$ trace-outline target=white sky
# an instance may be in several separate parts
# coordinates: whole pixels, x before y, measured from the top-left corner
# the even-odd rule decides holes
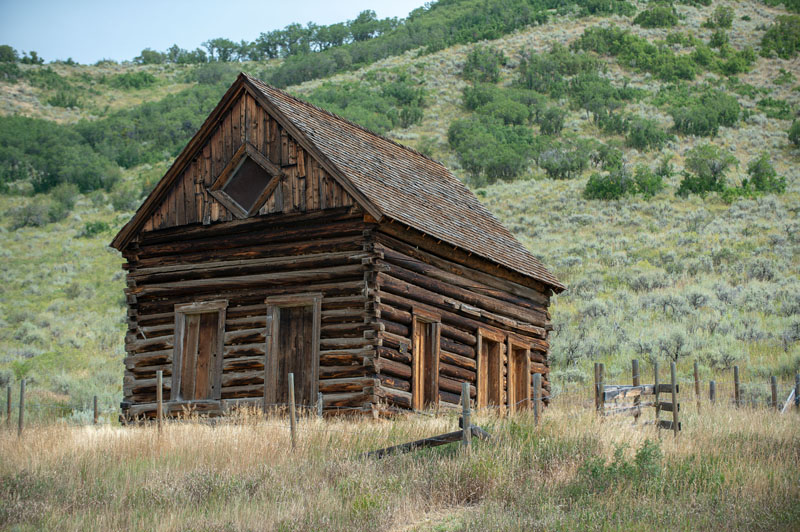
[[[364,9],[373,9],[379,18],[404,17],[412,10],[425,4],[425,0],[399,0],[389,1],[345,0],[339,1],[305,0],[301,2],[193,0],[0,0],[0,44],[9,44],[20,52],[34,50],[47,61],[71,57],[77,62],[90,64],[102,59],[131,60],[147,47],[161,51],[176,43],[182,48],[193,50],[210,38],[223,37],[238,42],[242,40],[252,41],[261,33],[284,27],[294,21],[304,25],[310,21],[321,25],[352,20]]]

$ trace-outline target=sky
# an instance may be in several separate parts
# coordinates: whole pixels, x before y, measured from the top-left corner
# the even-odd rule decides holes
[[[0,0],[0,44],[9,44],[20,52],[34,50],[46,61],[71,58],[79,63],[91,64],[101,59],[131,60],[145,48],[163,51],[175,44],[190,51],[201,46],[201,42],[221,36],[238,42],[242,40],[252,41],[261,33],[284,27],[294,21],[304,25],[310,21],[321,25],[352,20],[364,9],[373,9],[379,18],[404,17],[412,10],[425,4],[425,0],[398,0],[386,1],[348,0],[257,1],[181,0]]]

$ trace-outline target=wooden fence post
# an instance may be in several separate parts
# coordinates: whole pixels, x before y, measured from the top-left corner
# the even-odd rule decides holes
[[[469,383],[465,382],[462,382],[461,398],[462,406],[462,445],[468,449],[471,447],[471,421]]]
[[[11,404],[12,396],[11,386],[10,383],[7,387],[7,395],[6,418],[6,424],[9,428],[11,425],[12,402]]]
[[[698,362],[695,360],[693,365],[694,383],[695,392],[698,412],[699,412],[701,407],[700,396],[700,382],[699,377]]]
[[[98,424],[99,413],[98,408],[98,398],[95,394],[95,396],[93,396],[93,424],[96,425]]]
[[[673,426],[674,436],[677,437],[679,429],[679,405],[677,399],[677,389],[676,366],[675,362],[671,362],[670,366],[671,384],[671,395],[673,415]]]
[[[800,410],[800,374],[796,374],[795,377],[795,396],[794,400],[795,404],[795,407]]]
[[[594,390],[595,410],[597,414],[600,409],[600,394],[599,385],[600,387],[599,378],[599,363],[595,362],[594,365]]]
[[[157,406],[157,425],[159,437],[162,433],[163,404],[163,370],[157,370],[156,396]]]
[[[317,414],[320,419],[323,418],[323,407],[324,409],[323,400],[323,394],[320,392],[318,392],[317,403]]]
[[[19,409],[18,424],[18,437],[21,437],[23,431],[24,425],[24,405],[25,397],[26,379],[22,379],[20,383]]]
[[[288,377],[289,396],[290,418],[290,422],[291,442],[293,451],[296,447],[296,429],[295,406],[294,374],[289,372]]]
[[[771,408],[778,409],[778,404],[777,381],[777,376],[770,376],[771,398]]]
[[[600,415],[603,416],[605,415],[604,381],[604,364],[600,362],[599,367],[599,386],[598,391],[599,397],[600,411]]]
[[[638,359],[632,359],[632,386],[640,386],[640,380],[639,363]],[[640,395],[634,396],[633,402],[634,406],[639,406],[641,401]],[[634,421],[636,422],[641,414],[641,410],[634,410]]]
[[[709,399],[711,404],[715,404],[716,396],[716,384],[714,380],[710,380],[709,383]]]
[[[741,406],[740,401],[740,384],[739,367],[737,364],[734,368],[734,399],[735,405],[738,409]]]
[[[534,419],[535,425],[539,426],[541,414],[542,397],[541,378],[541,374],[535,373],[533,377],[533,396],[534,403],[533,407]]]
[[[660,425],[659,421],[660,417],[660,407],[659,384],[659,366],[657,362],[653,362],[654,378],[655,412],[655,422],[660,434]]]

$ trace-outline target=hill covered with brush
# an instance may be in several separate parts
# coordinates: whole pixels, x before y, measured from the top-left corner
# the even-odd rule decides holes
[[[251,43],[212,38],[204,50],[145,50],[132,62],[48,63],[0,46],[0,275],[0,384],[26,377],[42,400],[76,404],[97,394],[110,403],[119,400],[123,369],[124,301],[121,256],[106,247],[210,111],[241,69],[444,162],[569,288],[554,304],[553,366],[556,386],[588,380],[593,361],[605,361],[611,381],[626,374],[630,359],[676,361],[685,368],[698,359],[703,376],[719,375],[738,362],[751,380],[800,372],[800,124],[796,120],[800,102],[800,19],[796,6],[757,2],[495,1],[449,0],[418,9],[403,20],[379,20],[368,13],[336,26],[293,25],[264,35]]]

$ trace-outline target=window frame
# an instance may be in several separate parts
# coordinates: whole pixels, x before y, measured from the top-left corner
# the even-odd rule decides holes
[[[277,370],[277,359],[275,355],[278,349],[280,320],[280,309],[289,307],[312,306],[313,310],[312,339],[312,373],[311,377],[312,387],[312,396],[316,397],[319,391],[320,345],[321,313],[321,304],[324,295],[320,292],[268,296],[265,300],[266,306],[266,329],[264,369],[265,367],[263,400],[265,406],[275,404],[277,400],[277,388],[279,376]]]
[[[439,407],[439,374],[441,346],[441,315],[418,308],[412,308],[411,342],[412,368],[411,396],[412,410],[422,410],[433,405],[434,409]],[[432,367],[428,368],[421,364],[422,361],[416,347],[416,338],[419,324],[424,324],[431,327],[429,340],[432,351],[430,359]],[[429,397],[426,405],[426,384],[430,386],[434,397]],[[427,375],[423,372],[427,369]]]
[[[226,314],[228,300],[214,300],[212,301],[201,301],[174,305],[175,321],[170,397],[170,401],[177,401],[190,403],[208,401],[221,401],[221,387],[224,353],[224,341]],[[180,396],[182,376],[181,372],[183,353],[186,315],[212,313],[217,312],[217,348],[218,356],[215,365],[211,368],[212,374],[212,397],[208,399],[186,399]]]
[[[209,193],[233,213],[237,218],[242,219],[249,217],[257,213],[263,204],[279,185],[284,173],[280,167],[270,161],[249,142],[245,141],[236,152],[209,189]],[[248,211],[223,190],[235,176],[237,172],[248,158],[254,162],[266,172],[270,177],[265,187],[251,208]]]

